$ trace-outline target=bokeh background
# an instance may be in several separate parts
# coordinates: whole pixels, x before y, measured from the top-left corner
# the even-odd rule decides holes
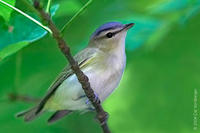
[[[73,54],[87,46],[88,39],[93,31],[102,24],[111,21],[118,21],[124,23],[132,22],[136,23],[134,28],[129,31],[126,40],[127,66],[119,87],[115,91],[103,104],[105,110],[109,112],[110,116],[108,123],[113,133],[187,133],[200,132],[200,27],[200,0],[114,0],[93,0],[89,6],[77,17],[68,25],[63,34],[72,49]],[[57,45],[50,35],[42,29],[26,18],[9,9],[4,5],[0,3],[0,115],[0,127],[1,131],[8,133],[24,132],[29,133],[80,133],[100,133],[101,129],[94,119],[95,113],[87,113],[83,115],[76,113],[68,116],[54,124],[50,125],[45,122],[52,113],[47,113],[30,123],[26,123],[21,119],[15,118],[15,114],[36,104],[17,100],[10,98],[10,94],[15,94],[29,96],[35,98],[41,98],[46,92],[48,87],[62,69],[67,64],[66,60],[57,47]],[[54,14],[53,19],[60,30],[70,19],[87,1],[85,0],[53,0],[51,11]],[[4,0],[34,17],[31,7],[27,8],[27,2],[31,2],[24,0]],[[43,5],[47,5],[47,0],[43,0]]]

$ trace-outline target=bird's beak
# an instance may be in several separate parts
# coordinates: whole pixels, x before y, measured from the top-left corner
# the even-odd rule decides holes
[[[123,31],[126,31],[131,28],[136,24],[134,23],[128,23],[130,24],[126,24],[122,27],[123,28],[113,33],[115,34],[119,33]]]
[[[128,23],[130,24],[125,24],[123,28],[123,30],[127,30],[131,28],[136,24],[134,23]]]

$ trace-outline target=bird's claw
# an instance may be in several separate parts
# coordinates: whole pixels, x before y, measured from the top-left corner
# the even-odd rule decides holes
[[[95,98],[94,97],[94,102],[100,103],[100,100],[98,94],[94,92]]]
[[[95,91],[94,93],[95,97],[93,102],[101,103],[100,102],[100,100],[97,93]],[[89,104],[90,102],[90,100],[88,98],[86,101],[86,104]]]
[[[90,102],[88,98],[85,103],[88,105]]]

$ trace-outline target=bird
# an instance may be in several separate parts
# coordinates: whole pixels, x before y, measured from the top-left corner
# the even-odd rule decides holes
[[[134,23],[123,24],[119,22],[109,22],[102,25],[98,28],[95,31],[91,36],[88,44],[86,48],[77,53],[73,58],[77,61],[80,68],[89,79],[90,85],[93,90],[96,97],[102,102],[117,88],[119,84],[123,74],[126,64],[125,41],[128,30],[136,24]],[[28,122],[34,119],[42,114],[47,111],[50,112],[54,112],[52,116],[48,120],[49,123],[52,123],[75,111],[86,112],[94,110],[94,108],[88,99],[82,88],[76,76],[68,64],[61,72],[56,79],[50,86],[46,94],[36,106],[25,111],[23,111],[17,114],[17,117],[23,117],[24,121]]]

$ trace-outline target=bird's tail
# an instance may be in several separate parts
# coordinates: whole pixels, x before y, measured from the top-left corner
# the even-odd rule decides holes
[[[17,114],[16,117],[24,117],[24,121],[28,122],[29,121],[33,120],[42,113],[42,111],[38,113],[36,113],[38,109],[37,105],[36,107],[29,109],[25,111],[23,111]]]

